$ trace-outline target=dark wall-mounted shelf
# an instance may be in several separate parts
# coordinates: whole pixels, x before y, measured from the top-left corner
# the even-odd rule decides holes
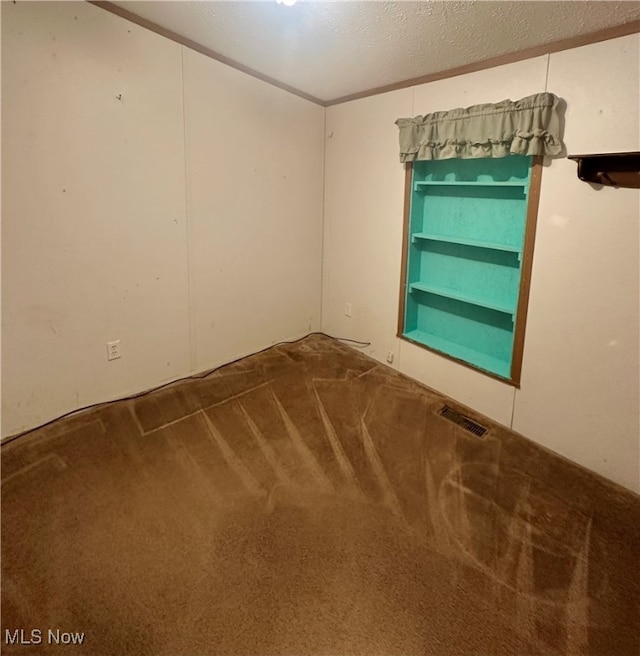
[[[582,181],[617,187],[640,188],[640,152],[623,152],[617,153],[570,155],[569,159],[576,161],[578,165],[577,175]]]

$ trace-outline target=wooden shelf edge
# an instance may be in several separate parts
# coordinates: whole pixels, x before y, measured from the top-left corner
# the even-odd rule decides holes
[[[463,238],[449,237],[426,233],[412,233],[412,241],[418,239],[418,240],[433,241],[455,244],[476,248],[480,248],[518,254],[522,253],[522,249],[510,245],[469,240]]]
[[[467,296],[454,290],[450,290],[427,284],[418,282],[411,282],[409,286],[410,291],[416,291],[433,294],[468,304],[492,310],[514,317],[516,313],[516,308],[508,308],[505,306],[500,306],[484,300]]]
[[[520,382],[513,377],[513,371],[507,375],[502,375],[451,354],[432,345],[430,345],[411,336],[411,333],[424,331],[415,330],[398,333],[397,337],[402,340],[431,352],[463,366],[480,374],[485,375],[495,380],[513,387],[520,388]]]
[[[578,164],[577,174],[579,179],[583,181],[608,186],[630,188],[640,188],[640,152],[636,151],[626,152],[593,154],[571,155],[567,157]]]
[[[416,181],[414,184],[415,187],[428,186],[470,186],[493,187],[499,188],[502,187],[527,187],[527,181],[456,181]]]

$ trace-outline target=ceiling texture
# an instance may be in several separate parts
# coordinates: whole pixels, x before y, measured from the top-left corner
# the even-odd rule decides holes
[[[272,0],[250,1],[156,1],[112,3],[134,14],[262,75],[275,80],[325,104],[344,97],[512,53],[640,20],[640,1],[539,1],[431,0],[420,2],[397,2],[336,0],[332,1],[299,0],[293,7]]]

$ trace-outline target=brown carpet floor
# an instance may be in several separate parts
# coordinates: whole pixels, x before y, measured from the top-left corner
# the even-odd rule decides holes
[[[223,654],[284,655],[485,655],[592,654],[637,656],[640,648],[640,498],[496,425],[481,439],[436,414],[446,399],[345,346],[319,335],[300,342],[279,346],[225,367],[205,379],[185,381],[134,400],[117,402],[59,421],[2,447],[2,654],[178,655]],[[48,630],[84,633],[83,645],[51,645]],[[10,644],[19,629],[42,631],[40,645]]]

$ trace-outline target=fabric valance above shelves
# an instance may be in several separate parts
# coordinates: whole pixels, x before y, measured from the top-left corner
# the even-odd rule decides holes
[[[513,154],[551,156],[562,154],[561,122],[558,109],[560,99],[552,93],[544,92],[515,101],[507,100],[494,104],[484,104],[433,113],[412,118],[401,118],[396,121],[400,131],[400,162],[410,162],[418,160],[439,160],[455,158],[467,159],[480,158],[500,158]]]

